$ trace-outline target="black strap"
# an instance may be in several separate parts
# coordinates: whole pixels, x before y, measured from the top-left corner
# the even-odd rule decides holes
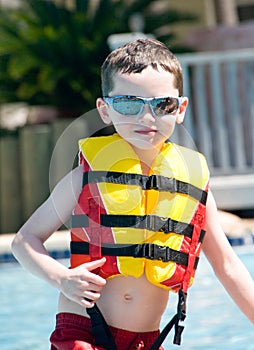
[[[156,215],[113,215],[101,214],[101,225],[108,227],[130,227],[142,229],[146,229],[151,231],[158,232],[158,231],[166,233],[174,232],[175,233],[184,235],[190,238],[192,237],[193,225],[186,223],[174,220],[170,218],[160,217]]]
[[[152,345],[150,346],[149,350],[158,350],[161,345],[167,336],[168,334],[176,323],[177,321],[177,315],[174,315],[173,317],[167,324],[156,339]]]
[[[85,309],[90,317],[92,326],[92,332],[96,342],[96,345],[104,348],[107,350],[117,350],[117,348],[114,339],[106,322],[102,314],[96,304],[95,303],[94,307]]]
[[[150,176],[139,174],[126,173],[110,171],[91,171],[83,173],[83,186],[89,183],[97,183],[102,182],[107,183],[135,185],[140,186],[144,190],[151,190],[166,191],[172,193],[179,193],[188,195],[196,199],[203,204],[206,204],[207,196],[207,192],[193,185],[183,181],[181,181],[171,177],[171,178],[160,175],[154,174]]]
[[[138,244],[134,244],[126,245],[127,244],[102,243],[101,248],[101,254],[104,256],[127,256],[137,258],[146,258],[152,260],[159,260],[165,262],[171,261],[184,266],[188,266],[188,254],[183,252],[176,251],[166,246],[161,246],[151,243]],[[71,254],[89,254],[89,242],[77,242],[71,241],[70,246]],[[194,268],[196,269],[199,259],[197,256]]]
[[[151,231],[168,233],[172,232],[183,235],[192,239],[192,235],[194,227],[192,224],[177,221],[170,218],[165,218],[154,215],[146,215],[142,216],[136,215],[123,215],[101,214],[100,217],[100,225],[107,227],[129,227],[143,229],[147,229]],[[89,227],[89,219],[87,215],[83,214],[77,215],[72,215],[71,222],[71,227],[76,228]],[[200,241],[202,241],[205,233],[205,231],[201,230]]]
[[[180,345],[181,343],[181,337],[184,327],[180,325],[179,324],[180,321],[184,321],[184,320],[186,316],[186,305],[187,293],[183,292],[183,290],[180,290],[178,294],[179,297],[178,302],[177,308],[177,312],[164,328],[149,349],[150,350],[158,350],[161,345],[173,327],[174,325],[175,327],[175,332],[174,337],[173,344]]]

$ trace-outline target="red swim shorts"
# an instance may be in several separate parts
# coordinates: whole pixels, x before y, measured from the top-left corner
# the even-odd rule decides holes
[[[103,350],[105,349],[95,345],[95,340],[91,332],[91,324],[90,319],[77,314],[67,313],[61,313],[56,316],[56,327],[50,338],[51,344],[51,350]],[[159,334],[159,331],[139,333],[118,329],[113,327],[109,327],[112,334],[115,340],[118,350],[148,350]],[[161,346],[159,350],[164,350]]]

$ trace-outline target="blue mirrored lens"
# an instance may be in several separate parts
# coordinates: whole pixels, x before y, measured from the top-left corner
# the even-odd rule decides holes
[[[143,105],[144,104],[142,100],[134,98],[115,98],[113,101],[113,106],[114,110],[121,114],[126,115],[135,115],[139,114]]]

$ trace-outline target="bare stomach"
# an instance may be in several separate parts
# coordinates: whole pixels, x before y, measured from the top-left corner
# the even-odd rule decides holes
[[[168,291],[153,285],[146,279],[145,274],[139,278],[119,276],[108,279],[106,284],[97,303],[104,317],[109,325],[122,329],[138,332],[145,332],[159,329],[161,317],[167,305],[168,299]],[[71,301],[61,294],[59,301],[59,312],[67,312],[74,313],[89,317],[86,312],[86,309],[76,303]]]

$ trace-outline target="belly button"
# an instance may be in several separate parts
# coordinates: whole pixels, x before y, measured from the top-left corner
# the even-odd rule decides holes
[[[129,294],[127,293],[125,294],[124,295],[124,301],[129,302],[134,298]]]

